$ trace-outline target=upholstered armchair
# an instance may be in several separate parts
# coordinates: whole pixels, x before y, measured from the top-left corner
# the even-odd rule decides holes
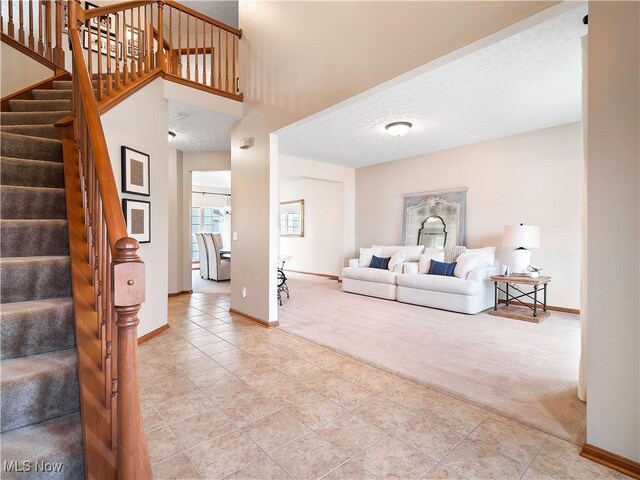
[[[231,259],[227,258],[222,258],[220,251],[223,247],[222,236],[218,233],[208,234],[204,233],[205,244],[209,253],[208,278],[215,281],[230,280],[230,267]]]
[[[205,243],[204,234],[200,233],[195,234],[198,247],[199,255],[199,266],[200,274],[201,278],[208,279],[209,277],[209,266],[208,268],[209,260],[209,255],[206,248]]]

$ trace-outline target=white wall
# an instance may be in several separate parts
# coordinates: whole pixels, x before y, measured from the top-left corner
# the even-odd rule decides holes
[[[296,199],[294,189],[301,192],[300,198],[305,198],[305,211],[310,197],[312,205],[321,202],[318,206],[312,206],[312,216],[305,221],[307,232],[311,228],[314,235],[308,238],[306,231],[304,239],[293,239],[286,237],[280,237],[280,253],[294,255],[287,268],[316,273],[340,275],[342,268],[355,253],[355,169],[288,156],[279,155],[280,201]],[[335,230],[334,235],[341,231],[340,244],[330,248],[318,235],[317,230],[323,228],[322,223],[332,219],[331,230]],[[309,193],[299,185],[289,185],[290,180],[316,180],[308,184]],[[334,188],[331,184],[338,184],[338,191]],[[313,270],[314,265],[322,268]],[[330,258],[324,259],[325,252]],[[327,232],[323,231],[320,235],[324,236]],[[338,260],[336,263],[336,251]]]
[[[544,268],[544,273],[553,276],[548,299],[550,305],[579,309],[580,298],[581,219],[582,211],[583,156],[581,123],[575,123],[435,153],[358,169],[356,171],[356,246],[363,247],[378,244],[398,244],[401,240],[403,209],[403,194],[436,191],[467,186],[467,247],[501,246],[504,225],[522,223],[541,226],[541,248],[532,250],[532,262]],[[511,248],[502,246],[498,252],[504,265],[509,263]]]
[[[302,179],[280,183],[280,198],[281,202],[304,199],[304,236],[280,236],[280,254],[293,257],[286,263],[285,268],[305,272],[339,276],[344,262],[343,242],[344,234],[344,191],[343,184],[336,182],[312,179]]]
[[[588,47],[587,158],[588,217],[587,221],[588,343],[588,364],[587,443],[640,462],[640,316],[638,312],[638,295],[640,291],[639,253],[640,237],[640,168],[639,164],[640,152],[640,48],[640,4],[636,2],[590,2]]]
[[[125,145],[150,155],[150,183],[151,197],[145,197],[128,194],[120,194],[124,198],[130,198],[151,201],[151,243],[141,244],[138,252],[145,264],[146,286],[145,293],[146,299],[140,311],[138,333],[141,336],[167,323],[168,291],[169,218],[169,152],[167,140],[168,120],[168,111],[167,104],[162,95],[162,80],[158,78],[106,113],[101,118],[114,173],[119,189],[121,177],[121,146]]]
[[[240,236],[234,244],[234,258],[251,256],[251,262],[233,262],[231,300],[233,308],[267,322],[277,322],[275,279],[278,251],[278,166],[277,137],[271,133],[282,127],[484,37],[550,6],[548,2],[278,2],[242,1],[239,7],[239,26],[247,33],[240,41],[240,68],[241,88],[244,93],[244,117],[232,130],[232,193],[234,200],[233,228]],[[255,147],[241,151],[237,146],[242,137],[254,137]],[[244,299],[240,293],[244,285],[250,294]]]
[[[0,46],[0,56],[1,60],[0,71],[0,96],[3,97],[16,92],[26,87],[54,76],[54,71],[43,65],[5,43],[1,41]]]
[[[182,202],[182,195],[183,173],[182,165],[183,159],[183,153],[175,149],[169,149],[168,174],[169,222],[169,242],[168,247],[169,255],[168,259],[169,263],[168,268],[168,293],[176,293],[181,291],[182,279],[182,271],[183,231],[182,232],[184,211],[183,213]]]

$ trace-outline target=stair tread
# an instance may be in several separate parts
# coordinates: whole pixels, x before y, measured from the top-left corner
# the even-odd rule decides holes
[[[69,259],[69,255],[48,255],[46,256],[39,256],[17,257],[6,257],[0,258],[0,265],[5,264],[19,263],[36,262],[46,262],[62,260]]]
[[[63,163],[55,160],[39,159],[26,158],[6,156],[0,156],[0,160],[5,161],[9,161],[32,162],[46,162],[46,163],[51,165],[52,166],[61,166],[62,164]]]
[[[56,307],[67,306],[73,304],[73,299],[70,297],[63,297],[61,298],[56,298],[33,300],[3,304],[0,313],[0,322],[1,319],[19,312],[34,311],[40,311]]]
[[[0,123],[3,125],[51,125],[59,120],[69,114],[69,110],[55,110],[57,111],[35,112],[0,112]]]
[[[4,394],[6,385],[24,378],[32,377],[41,373],[58,370],[65,365],[71,364],[76,365],[76,352],[74,347],[69,349],[9,359],[0,361],[0,365],[2,369],[2,376],[0,380]],[[24,304],[29,302],[20,302]]]
[[[45,124],[41,125],[0,125],[0,131],[21,135],[25,135],[34,137],[55,139],[59,139],[58,129],[52,124]]]
[[[19,465],[26,459],[32,461],[58,462],[62,464],[62,470],[56,473],[40,473],[39,478],[62,480],[85,478],[82,433],[80,414],[78,412],[59,417],[37,424],[24,427],[2,434],[2,442],[0,450],[3,461],[8,462],[16,461]],[[35,478],[34,472],[28,474],[4,470],[3,479],[26,478]]]

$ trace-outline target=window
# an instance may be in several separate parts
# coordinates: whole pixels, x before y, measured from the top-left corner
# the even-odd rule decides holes
[[[209,207],[192,207],[192,261],[199,261],[199,252],[195,233],[224,233],[225,229],[225,215],[223,210],[221,209]]]
[[[304,200],[297,200],[295,201],[281,202],[280,207],[280,214],[279,218],[280,230],[280,235],[285,236],[304,236]]]

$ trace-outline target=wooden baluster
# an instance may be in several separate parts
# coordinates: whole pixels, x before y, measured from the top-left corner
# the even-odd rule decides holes
[[[177,62],[176,75],[182,77],[182,60],[181,37],[181,11],[178,10],[178,47]]]
[[[214,37],[214,27],[215,26],[211,25],[210,36],[210,43],[211,47],[210,56],[210,85],[212,88],[215,87],[215,76],[214,72],[215,68],[215,60]]]
[[[3,33],[4,31],[4,17],[2,11],[3,13],[3,0],[0,0],[0,33]]]
[[[144,53],[146,49],[146,43],[142,28],[140,6],[137,9],[138,18],[137,19],[137,27],[138,51],[138,76],[142,76],[144,71]]]
[[[19,0],[18,2],[18,6],[19,12],[18,10],[19,18],[18,40],[21,44],[25,44],[24,18],[24,0]]]
[[[174,63],[175,61],[173,47],[173,30],[172,13],[173,9],[169,5],[168,9],[169,15],[169,46],[167,62],[167,73],[175,73]]]
[[[158,5],[158,29],[157,27],[158,35],[158,50],[156,56],[156,67],[160,68],[166,72],[165,59],[163,50],[164,48],[164,23],[163,2],[159,0]],[[169,23],[169,32],[171,31],[171,27]]]
[[[194,26],[195,48],[195,53],[194,57],[195,57],[194,61],[195,65],[195,82],[198,83],[200,82],[199,77],[199,61],[198,38],[198,19],[194,17]]]
[[[206,34],[206,24],[203,20],[203,26],[202,35],[203,39],[202,56],[202,84],[206,86],[208,81],[207,77],[206,56],[207,49],[206,42],[207,37]]]
[[[130,11],[130,20],[129,31],[131,46],[131,62],[130,69],[131,81],[135,81],[137,77],[136,66],[137,68],[137,60],[136,51],[139,57],[141,44],[140,43],[140,37],[135,37],[134,22],[134,12],[132,8]],[[137,51],[134,47],[136,46],[133,41],[137,39]]]
[[[45,47],[43,39],[44,23],[44,7],[43,3],[39,0],[37,0],[38,4],[38,40],[37,51],[40,55],[44,55],[45,51]]]
[[[28,45],[31,50],[35,51],[34,23],[33,0],[28,0],[29,11],[28,14],[28,20],[29,24],[28,28],[29,32],[28,39]]]
[[[225,91],[230,92],[229,71],[229,32],[225,32],[225,70],[226,82]]]
[[[12,38],[14,38],[15,32],[15,28],[13,18],[13,0],[8,0],[8,30],[7,28],[8,35]]]
[[[145,54],[145,72],[149,74],[150,68],[150,60],[151,52],[153,49],[153,38],[152,25],[148,22],[147,13],[147,6],[143,6],[144,14],[144,19],[146,43]]]
[[[115,21],[115,39],[116,47],[115,72],[114,76],[115,88],[116,91],[121,88],[121,77],[120,60],[121,54],[120,45],[122,45],[124,50],[124,44],[121,40],[120,30],[119,15],[117,12],[114,19]],[[121,53],[124,54],[124,51]]]
[[[122,238],[115,243],[116,253],[114,259],[113,274],[114,304],[116,313],[117,335],[117,397],[118,419],[117,448],[117,469],[119,478],[143,479],[152,477],[140,407],[140,392],[137,364],[137,327],[139,320],[137,316],[144,298],[145,285],[144,274],[144,265],[137,254],[138,242],[131,238]]]
[[[62,46],[62,31],[64,27],[63,8],[62,0],[56,0],[56,25],[55,34],[56,42],[54,51],[54,55],[55,63],[61,68],[65,68],[64,54],[64,50]]]
[[[222,78],[221,73],[222,69],[221,58],[222,50],[221,45],[222,47],[221,40],[221,30],[218,26],[218,88],[222,90]]]
[[[112,84],[111,67],[112,63],[111,50],[111,42],[110,27],[111,16],[104,16],[107,22],[106,43],[106,53],[107,51],[106,60],[106,97],[110,97],[112,94]],[[117,57],[117,42],[116,44],[116,59]]]
[[[89,26],[82,34],[87,36],[87,45],[89,45],[89,49],[87,52],[87,66],[90,77],[92,81],[92,88],[93,86],[94,77],[93,66],[93,55],[91,46],[92,44],[92,30]]]
[[[96,33],[97,37],[97,51],[98,49],[97,58],[97,71],[98,79],[97,77],[98,87],[98,93],[97,100],[100,101],[104,98],[104,91],[103,89],[104,85],[102,73],[102,37],[101,32],[99,29]]]
[[[51,4],[49,1],[45,1],[45,46],[46,44],[45,56],[48,60],[53,61],[52,35],[52,19]]]
[[[190,17],[188,14],[186,17],[187,24],[186,28],[187,38],[187,62],[186,75],[188,80],[192,79],[191,78],[190,71],[190,52],[191,54],[190,47]]]
[[[232,75],[233,73],[232,80],[233,84],[232,87],[236,95],[239,91],[239,87],[237,82],[236,73],[236,41],[237,37],[234,35],[232,35],[233,56],[232,57]]]

